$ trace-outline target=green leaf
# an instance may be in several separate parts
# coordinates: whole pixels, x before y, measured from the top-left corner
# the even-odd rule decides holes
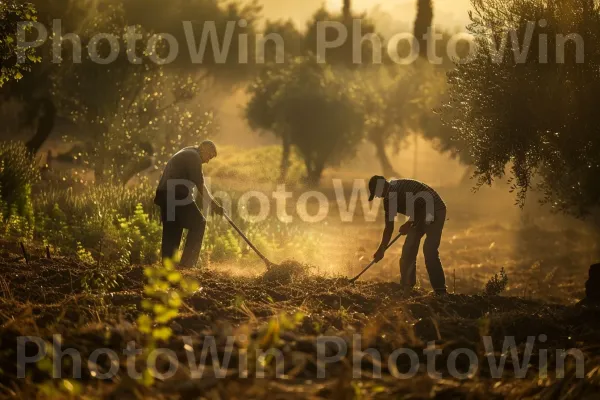
[[[139,331],[143,333],[150,333],[152,324],[152,320],[151,319],[148,315],[144,314],[140,316],[139,316],[137,320],[137,323]]]
[[[159,327],[161,328],[154,329],[152,332],[152,336],[154,339],[161,340],[168,340],[172,334],[172,330],[168,327]]]
[[[180,295],[176,292],[172,292],[168,300],[168,304],[169,306],[177,309],[181,306],[182,302]]]
[[[174,318],[176,318],[178,314],[178,310],[169,310],[158,316],[155,318],[156,322],[162,324],[166,323]]]
[[[181,279],[182,277],[180,273],[176,271],[175,271],[168,274],[167,279],[170,283],[178,283]]]
[[[161,315],[167,312],[167,308],[164,305],[160,304],[155,304],[153,310],[156,315]]]
[[[143,299],[145,300],[142,300],[141,305],[144,310],[151,310],[153,307],[153,305],[151,301],[147,299]]]
[[[142,382],[144,386],[149,387],[153,385],[155,380],[149,369],[145,369],[143,372],[142,377]]]

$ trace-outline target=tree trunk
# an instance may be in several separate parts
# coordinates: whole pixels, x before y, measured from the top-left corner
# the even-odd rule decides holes
[[[324,163],[316,160],[312,160],[308,157],[304,157],[304,160],[307,174],[305,180],[305,184],[310,187],[311,186],[318,186],[324,167]]]
[[[320,182],[324,167],[323,165],[315,165],[314,167],[307,171],[307,185],[312,187],[313,186],[318,186]]]
[[[280,168],[280,172],[279,181],[283,183],[286,180],[289,169],[290,164],[291,144],[291,139],[289,134],[284,134],[282,138],[282,155]]]
[[[342,9],[343,16],[346,21],[350,20],[351,16],[351,0],[343,0],[343,11]]]
[[[414,26],[414,35],[420,45],[419,50],[420,56],[426,58],[428,53],[427,46],[429,42],[425,37],[432,26],[433,14],[433,9],[432,0],[417,0],[417,14]]]
[[[384,141],[382,137],[377,137],[372,139],[372,143],[373,143],[376,149],[376,155],[380,162],[383,173],[383,175],[389,178],[392,177],[399,177],[399,175],[394,169],[386,153]]]
[[[154,165],[155,161],[154,156],[154,149],[151,143],[146,141],[143,141],[135,145],[135,148],[139,151],[143,152],[143,156],[140,158],[135,160],[124,168],[122,177],[120,182],[125,186],[132,178],[150,168]]]
[[[41,115],[39,116],[36,133],[26,144],[27,148],[32,155],[36,154],[50,135],[54,127],[57,111],[52,101],[46,98],[39,100],[38,110],[41,111]]]

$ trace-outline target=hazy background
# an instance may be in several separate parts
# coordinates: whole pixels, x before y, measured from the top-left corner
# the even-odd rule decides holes
[[[339,10],[342,1],[332,0],[323,1],[313,0],[298,1],[288,0],[260,0],[260,4],[264,5],[264,16],[269,19],[290,18],[299,26],[303,26],[317,8],[324,4],[329,10]],[[354,11],[370,12],[377,8],[388,13],[399,22],[412,25],[416,15],[414,1],[404,0],[385,0],[379,1],[357,0],[353,2]],[[467,11],[470,7],[470,0],[437,0],[434,5],[434,23],[450,29],[461,29],[468,21]]]
[[[431,144],[420,137],[416,137],[404,145],[403,149],[391,159],[396,171],[403,175],[431,182],[434,186],[455,185],[462,179],[466,169],[457,161],[446,155],[440,154],[432,148]],[[219,107],[219,121],[222,128],[220,140],[225,144],[248,146],[252,147],[268,144],[274,144],[279,141],[270,135],[258,137],[250,130],[243,116],[243,108],[248,99],[243,87],[224,97]],[[416,14],[415,0],[387,0],[379,1],[355,0],[352,4],[354,12],[365,12],[381,31],[396,29],[411,33]],[[281,0],[258,0],[263,7],[263,15],[266,20],[291,19],[300,30],[305,29],[306,24],[318,8],[324,5],[328,10],[338,12],[342,6],[342,0],[309,0],[303,1]],[[468,12],[471,8],[470,0],[438,0],[433,3],[434,7],[433,25],[448,31],[464,31],[469,21]],[[374,153],[372,146],[363,145],[356,159],[345,166],[357,172],[361,171],[366,174],[377,173],[377,166],[373,163]],[[424,162],[415,164],[415,155]],[[417,154],[415,152],[414,143],[418,143]],[[419,171],[414,171],[416,165]]]

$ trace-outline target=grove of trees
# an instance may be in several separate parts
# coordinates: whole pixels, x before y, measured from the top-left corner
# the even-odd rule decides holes
[[[260,131],[270,131],[282,140],[283,151],[280,179],[285,179],[290,153],[295,147],[306,160],[306,155],[319,153],[328,158],[318,162],[316,168],[307,166],[308,180],[313,183],[318,182],[324,166],[334,164],[338,161],[336,154],[352,155],[363,139],[373,145],[383,173],[389,176],[398,176],[387,153],[389,149],[399,150],[409,133],[421,131],[434,124],[424,124],[433,106],[437,105],[445,84],[437,78],[448,67],[447,63],[435,68],[425,61],[410,65],[397,65],[386,56],[382,58],[382,64],[374,64],[373,52],[382,50],[373,47],[385,44],[364,40],[360,46],[362,62],[357,64],[351,39],[355,28],[352,20],[361,19],[361,36],[376,33],[376,25],[363,14],[353,14],[350,0],[340,3],[341,12],[337,13],[322,9],[317,10],[309,22],[304,33],[297,31],[290,23],[269,24],[269,32],[278,32],[292,44],[291,61],[292,66],[271,63],[262,69],[249,87],[251,98],[247,106],[246,115],[251,126]],[[339,119],[334,115],[329,116],[321,110],[313,110],[318,117],[306,122],[306,113],[309,103],[320,104],[314,99],[305,98],[306,103],[298,100],[283,102],[280,94],[293,88],[297,91],[297,97],[301,97],[309,85],[303,86],[297,84],[298,65],[312,65],[317,51],[317,24],[323,21],[335,21],[345,26],[349,39],[340,46],[327,52],[327,67],[312,72],[321,74],[319,90],[314,90],[313,96],[339,92],[337,110],[345,110],[349,112],[347,119]],[[432,27],[432,1],[419,1],[415,32],[421,39]],[[346,137],[347,131],[346,121],[357,119],[360,135],[352,135],[352,140],[339,140]],[[325,32],[327,40],[334,40],[339,33],[332,29]],[[404,42],[399,49],[400,54],[407,53],[409,46]],[[327,147],[333,143],[336,147],[336,151],[318,148],[321,144]],[[421,55],[427,56],[427,46],[423,43]],[[428,134],[435,139],[436,135],[432,128]],[[317,132],[321,140],[311,140]],[[349,101],[355,103],[349,108]],[[328,79],[333,75],[338,79]],[[302,141],[303,148],[297,146]],[[299,115],[303,118],[290,118]],[[309,152],[307,146],[313,147]]]
[[[362,35],[377,32],[377,25],[363,14],[355,14],[350,0],[340,1],[338,13],[319,8],[303,30],[288,21],[268,21],[260,28],[260,6],[227,5],[218,0],[124,1],[33,0],[29,3],[12,0],[0,2],[0,59],[2,63],[0,97],[3,104],[17,103],[20,129],[31,134],[25,145],[31,154],[36,154],[60,121],[72,124],[72,139],[81,143],[81,159],[93,169],[97,180],[124,183],[155,160],[162,163],[175,148],[215,134],[211,106],[213,89],[247,85],[250,99],[244,112],[252,129],[271,132],[280,139],[283,149],[279,179],[285,179],[291,153],[295,151],[304,160],[307,182],[317,184],[325,168],[353,155],[362,141],[372,144],[384,175],[398,176],[387,152],[399,149],[410,133],[418,133],[470,166],[480,185],[508,175],[521,205],[530,189],[540,189],[551,208],[581,217],[598,214],[600,191],[596,177],[600,169],[600,146],[594,106],[600,84],[599,71],[600,9],[595,0],[473,0],[470,30],[479,48],[470,62],[451,64],[447,57],[439,67],[426,62],[427,48],[421,44],[421,59],[409,66],[396,65],[385,58],[382,65],[372,65],[373,45],[369,40],[361,45],[363,64],[354,64],[350,42],[328,54],[327,65],[315,61],[316,23],[326,20],[341,22],[352,36],[352,19],[362,18]],[[50,27],[53,18],[61,18],[64,32],[79,34],[84,48],[95,31],[120,32],[133,24],[145,39],[158,32],[169,33],[185,44],[182,20],[193,20],[194,25],[213,20],[221,36],[229,21],[246,20],[245,26],[236,25],[227,62],[219,65],[209,53],[202,64],[191,63],[185,50],[170,66],[151,63],[143,48],[138,49],[142,63],[134,64],[123,54],[109,66],[98,65],[85,58],[81,64],[74,63],[72,47],[64,45],[61,64],[52,63],[51,42],[26,54],[26,63],[15,62],[15,32],[17,20],[37,20]],[[265,66],[240,63],[240,33],[252,34],[257,32],[281,34],[286,45],[285,62],[278,65],[274,48],[267,46]],[[433,28],[435,1],[416,0],[417,16],[412,30],[419,40]],[[513,29],[521,42],[531,28],[534,35],[524,60],[516,60],[511,41]],[[437,50],[447,45],[450,36],[444,33]],[[164,52],[163,42],[155,51]],[[247,49],[255,49],[252,40]]]
[[[238,41],[239,33],[252,33],[259,9],[255,6],[225,5],[215,0],[202,0],[170,2],[129,1],[125,2],[106,0],[95,2],[67,0],[31,1],[30,3],[2,2],[2,81],[6,83],[0,91],[4,104],[11,102],[19,105],[19,126],[25,134],[34,130],[26,145],[34,156],[53,132],[57,123],[70,124],[70,140],[78,143],[76,155],[79,161],[93,169],[97,180],[125,183],[136,173],[151,165],[153,161],[162,162],[179,146],[200,141],[205,136],[217,134],[213,128],[212,105],[207,99],[218,84],[221,90],[238,84],[250,73],[251,67],[239,62]],[[189,52],[182,50],[174,63],[164,65],[151,61],[146,45],[150,36],[157,33],[171,34],[185,44],[183,22],[191,17],[200,26],[205,21],[215,21],[217,33],[223,35],[227,21],[247,20],[246,27],[235,26],[229,55],[224,64],[215,63],[209,46],[203,64],[190,63]],[[41,48],[31,49],[26,65],[15,62],[15,43],[16,21],[38,20],[50,31],[53,27],[53,20],[60,19],[63,40],[60,54],[55,54],[52,35]],[[101,32],[116,35],[121,49],[128,49],[123,33],[128,26],[134,26],[141,39],[136,43],[135,56],[122,50],[115,61],[106,66],[92,61],[86,54],[86,48],[93,36]],[[76,34],[83,50],[80,64],[69,35]],[[100,58],[108,56],[109,49],[105,40],[97,46]],[[154,51],[164,57],[166,41],[160,41]],[[199,36],[202,30],[197,28],[194,32]],[[139,62],[130,62],[136,56]]]

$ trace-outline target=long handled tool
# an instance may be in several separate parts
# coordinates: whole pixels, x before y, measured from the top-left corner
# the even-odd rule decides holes
[[[369,268],[373,266],[376,262],[377,261],[373,260],[355,277],[348,281],[352,284],[362,276]],[[386,250],[394,244],[403,234],[399,234],[387,245]]]
[[[223,215],[231,225],[237,232],[246,242],[266,264],[268,269],[272,268],[271,267],[276,265],[266,258],[253,244],[248,238],[238,227],[231,219],[227,214],[223,213]]]

